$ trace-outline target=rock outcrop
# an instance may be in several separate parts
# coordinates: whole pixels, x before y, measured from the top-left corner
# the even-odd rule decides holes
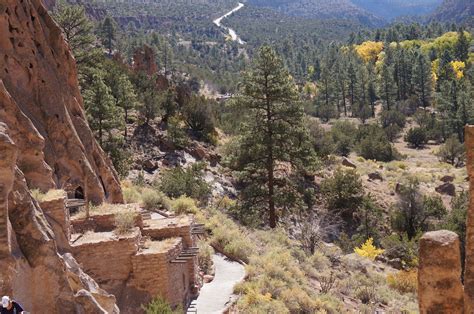
[[[49,15],[40,0],[4,0],[0,6],[0,74],[0,121],[8,125],[11,137],[19,149],[18,167],[24,174],[30,189],[37,188],[45,191],[53,187],[62,188],[72,193],[78,188],[89,201],[99,203],[106,199],[111,202],[123,202],[118,178],[109,160],[96,142],[86,120],[77,80],[77,73],[74,59],[58,27]]]
[[[66,244],[59,250],[55,229],[49,223],[40,205],[31,195],[31,189],[38,189],[44,192],[54,188],[64,189],[74,196],[78,194],[93,202],[122,202],[123,198],[118,178],[108,158],[97,144],[87,123],[78,86],[75,62],[59,28],[51,18],[40,0],[1,0],[0,6],[0,290],[20,301],[30,313],[38,313],[73,313],[118,313],[115,297],[100,289],[93,279],[80,270],[72,256],[62,251],[68,249]]]
[[[1,208],[2,226],[0,226],[2,246],[0,265],[0,273],[2,293],[12,295],[18,300],[30,311],[34,313],[42,313],[46,307],[50,313],[90,313],[89,309],[94,309],[94,313],[111,313],[118,312],[115,302],[115,297],[102,290],[94,289],[97,285],[90,277],[82,276],[84,281],[73,281],[78,272],[73,268],[73,256],[68,256],[68,264],[58,252],[54,234],[37,202],[31,196],[25,177],[17,165],[17,154],[19,150],[8,134],[8,127],[4,124],[0,124],[0,151],[2,155],[0,167],[0,183],[2,195],[9,195],[6,202],[4,198]],[[100,304],[107,304],[109,310],[105,310]],[[85,292],[90,298],[82,297]],[[96,299],[93,293],[102,297]]]
[[[466,256],[465,263],[464,286],[464,293],[465,313],[473,313],[474,309],[474,126],[466,126],[465,131],[466,159],[467,169],[470,181],[470,186],[469,191],[470,195],[466,226]]]
[[[418,273],[419,279],[418,283],[420,313],[462,313],[463,309],[463,288],[460,280],[461,276],[461,264],[460,245],[459,238],[456,233],[444,230],[436,231],[425,233],[420,240],[419,258],[420,262]]]

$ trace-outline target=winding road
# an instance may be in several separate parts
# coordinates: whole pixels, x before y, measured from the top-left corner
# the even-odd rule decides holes
[[[244,266],[236,262],[231,261],[221,254],[216,254],[213,256],[213,260],[215,267],[215,278],[211,283],[204,284],[197,299],[193,302],[198,314],[222,314],[226,309],[233,293],[233,289],[235,285],[243,280],[245,276],[245,271]]]
[[[245,43],[237,34],[232,28],[222,25],[221,21],[244,7],[244,3],[238,3],[238,6],[233,9],[224,15],[214,20],[213,23],[219,27],[223,28],[223,29],[227,30],[232,40],[232,41],[236,41],[240,44],[245,44]]]

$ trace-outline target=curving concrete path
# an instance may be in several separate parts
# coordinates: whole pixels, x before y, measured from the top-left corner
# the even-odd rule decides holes
[[[245,270],[243,265],[228,259],[224,256],[220,254],[216,254],[213,256],[213,260],[215,267],[215,278],[211,283],[204,284],[197,299],[192,302],[198,314],[222,314],[227,307],[233,293],[233,288],[235,284],[242,281],[245,276]]]

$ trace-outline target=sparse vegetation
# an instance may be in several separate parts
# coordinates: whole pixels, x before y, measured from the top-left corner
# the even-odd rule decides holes
[[[124,234],[130,231],[135,225],[135,221],[137,214],[136,212],[130,211],[122,211],[115,214],[115,220],[116,232],[119,234]]]
[[[213,265],[212,257],[214,253],[214,251],[212,247],[205,241],[200,241],[198,242],[199,252],[198,257],[199,269],[205,273],[206,274],[211,274]]]
[[[456,167],[461,166],[464,161],[465,157],[465,149],[464,145],[460,143],[456,137],[449,137],[446,141],[440,148],[438,152],[436,153],[440,160],[444,162],[448,163]]]
[[[32,197],[39,202],[49,201],[52,200],[66,197],[66,194],[64,190],[58,189],[53,189],[49,190],[45,193],[42,192],[38,189],[34,189],[32,190],[31,191]]]
[[[144,310],[146,314],[178,314],[183,313],[183,311],[181,307],[177,308],[178,309],[173,309],[169,304],[163,297],[159,296],[153,299],[150,303],[146,305],[142,305],[142,309]]]
[[[165,209],[169,209],[170,207],[170,202],[168,198],[161,192],[156,190],[147,188],[142,190],[141,199],[143,207],[148,210],[155,210],[163,208]]]
[[[418,281],[417,276],[417,272],[416,268],[411,270],[405,271],[403,270],[393,274],[389,274],[387,277],[387,282],[390,287],[402,293],[417,293],[417,283]]]
[[[161,191],[169,197],[178,198],[183,195],[197,199],[201,201],[206,201],[210,193],[210,188],[203,178],[203,174],[204,164],[197,163],[186,169],[179,167],[174,168],[164,171],[158,184]]]
[[[179,198],[171,200],[171,207],[177,215],[188,214],[196,214],[198,210],[195,200],[191,198],[184,196],[180,196]]]

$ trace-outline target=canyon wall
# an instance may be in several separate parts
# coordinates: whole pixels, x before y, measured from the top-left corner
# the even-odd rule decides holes
[[[78,189],[87,199],[95,203],[100,203],[105,199],[110,202],[119,202],[123,201],[118,177],[109,160],[95,140],[86,120],[81,96],[79,91],[75,61],[58,27],[49,15],[40,0],[3,0],[0,6],[0,110],[0,121],[8,125],[11,137],[19,149],[18,167],[23,173],[30,189],[36,188],[45,191],[53,187],[64,189],[72,193]]]
[[[24,305],[26,310],[33,313],[54,313],[118,313],[115,297],[100,289],[93,279],[82,271],[71,254],[58,249],[57,238],[40,205],[32,196],[31,190],[38,189],[44,192],[54,188],[64,189],[69,192],[82,194],[86,199],[94,203],[123,201],[119,180],[108,158],[96,142],[86,120],[77,80],[75,61],[58,27],[51,18],[40,0],[1,0],[0,5],[0,292],[10,295]]]

